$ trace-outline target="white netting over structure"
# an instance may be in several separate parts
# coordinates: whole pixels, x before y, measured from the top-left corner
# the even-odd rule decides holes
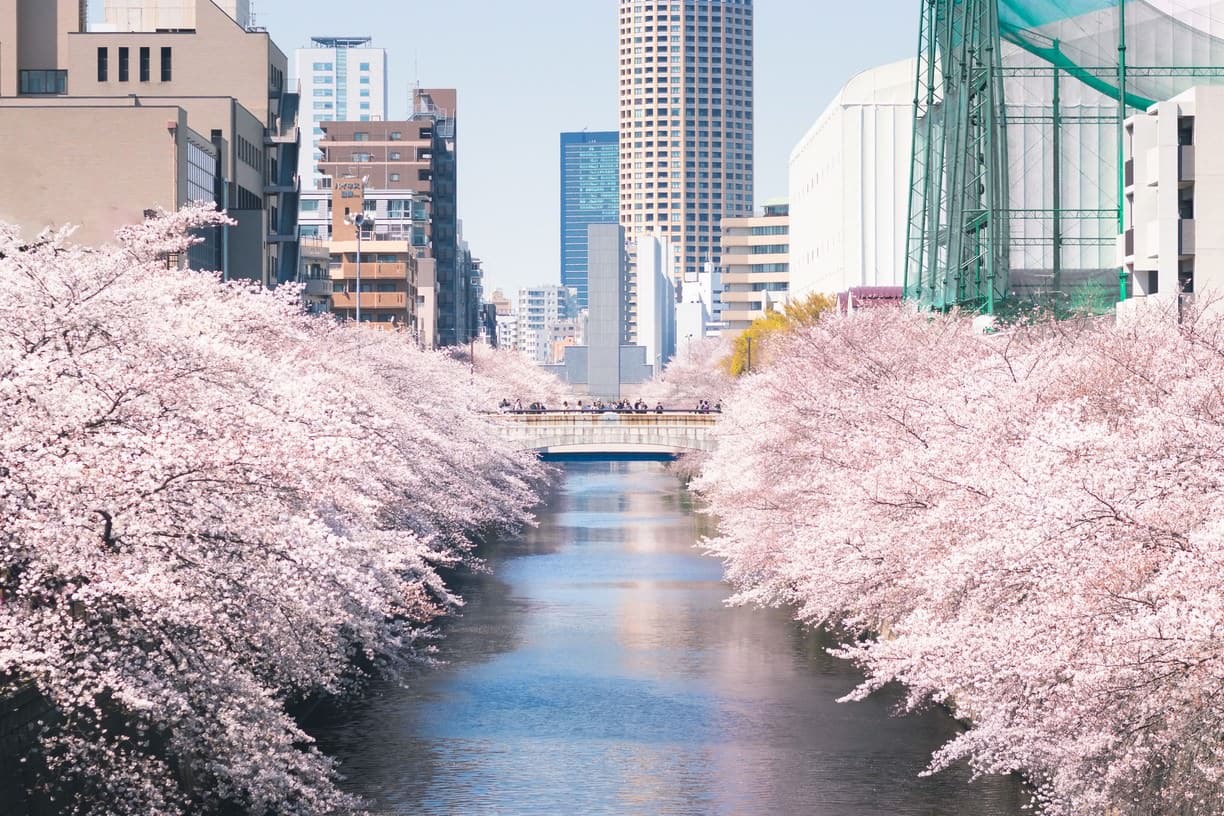
[[[1090,300],[1106,306],[1116,300],[1120,285],[1115,245],[1119,231],[1120,164],[1118,150],[1123,95],[1127,116],[1197,85],[1224,82],[1224,0],[1050,0],[937,0],[924,10],[907,278],[907,295],[937,309],[956,305],[992,311],[1002,301],[1081,306]]]

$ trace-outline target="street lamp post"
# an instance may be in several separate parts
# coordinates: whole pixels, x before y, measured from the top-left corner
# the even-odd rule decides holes
[[[367,225],[372,225],[373,219],[368,217],[362,212],[358,212],[350,217],[346,216],[345,221],[355,226],[357,239],[356,264],[356,277],[355,320],[359,324],[361,320],[361,278],[362,256],[362,239],[364,230]]]

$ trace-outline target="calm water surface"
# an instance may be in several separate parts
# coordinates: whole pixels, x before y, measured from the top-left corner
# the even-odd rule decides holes
[[[955,725],[940,712],[893,718],[897,697],[880,694],[864,704],[836,703],[859,679],[852,667],[825,654],[826,641],[790,622],[786,613],[726,607],[720,564],[693,549],[708,520],[694,513],[689,496],[661,465],[646,462],[568,465],[563,486],[540,515],[540,526],[491,553],[492,575],[466,581],[464,616],[448,627],[440,655],[447,665],[422,671],[409,688],[385,687],[315,729],[325,750],[339,758],[349,789],[370,799],[379,814],[660,814],[752,814],[822,816],[1012,816],[1020,813],[1023,795],[1014,780],[969,780],[965,771],[918,779],[931,752],[955,733]]]

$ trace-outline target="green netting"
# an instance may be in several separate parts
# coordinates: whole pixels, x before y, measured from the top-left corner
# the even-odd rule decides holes
[[[907,296],[936,308],[959,306],[993,311],[1001,301],[1022,299],[1056,305],[1082,302],[1084,291],[1121,290],[1115,246],[1121,217],[1119,44],[1125,44],[1125,115],[1132,115],[1196,85],[1224,82],[1224,0],[1121,0],[1043,0],[936,0],[923,3],[906,282]],[[1118,23],[1125,12],[1125,34]]]

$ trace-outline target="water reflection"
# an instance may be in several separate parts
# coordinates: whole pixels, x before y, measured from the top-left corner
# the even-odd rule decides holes
[[[992,779],[970,784],[964,772],[917,778],[931,752],[955,731],[950,719],[937,712],[898,719],[889,716],[897,700],[882,694],[864,704],[836,704],[858,681],[850,666],[827,656],[818,633],[804,632],[780,612],[726,608],[720,565],[692,549],[703,520],[694,516],[689,498],[659,464],[602,463],[569,466],[563,488],[523,540],[506,542],[492,556],[493,575],[476,578],[464,590],[470,602],[461,620],[449,628],[441,653],[447,665],[422,672],[409,689],[384,688],[320,731],[323,747],[340,758],[350,786],[386,814],[803,814],[810,816],[951,816],[1019,814],[1022,796],[1014,781]]]

